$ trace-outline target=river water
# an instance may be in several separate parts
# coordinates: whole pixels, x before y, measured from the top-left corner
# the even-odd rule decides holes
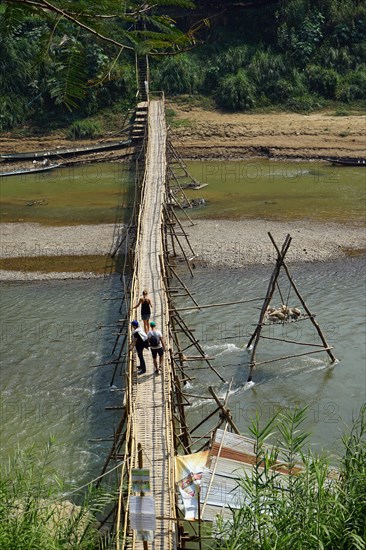
[[[81,281],[5,282],[1,284],[1,435],[2,459],[13,453],[16,446],[26,447],[33,443],[40,448],[51,434],[56,437],[56,463],[63,479],[80,483],[98,474],[112,442],[113,430],[118,424],[121,411],[106,411],[105,406],[122,405],[121,376],[115,379],[117,390],[109,390],[114,366],[92,367],[110,360],[116,330],[114,326],[97,328],[101,325],[113,325],[121,315],[119,311],[120,283],[117,277]],[[249,357],[245,345],[258,319],[261,301],[183,313],[184,317],[226,381],[233,379],[229,405],[236,423],[244,433],[256,411],[264,422],[279,408],[307,404],[310,410],[306,426],[313,433],[312,441],[316,448],[339,453],[341,434],[366,398],[365,352],[365,283],[363,258],[351,258],[346,261],[298,265],[291,270],[311,311],[315,314],[339,362],[330,366],[325,353],[290,359],[259,366],[254,374],[255,387],[246,390]],[[223,270],[197,269],[193,279],[182,273],[199,304],[205,304],[264,297],[270,274],[269,268],[260,266],[239,270]],[[321,219],[345,221],[341,206],[347,205],[350,219],[357,224],[362,222],[363,170],[354,169],[345,189],[346,171],[338,182],[339,193],[334,201],[323,201],[324,185],[312,186],[305,201],[307,216],[317,216],[316,193],[327,214]],[[233,173],[235,191],[220,187],[220,180],[206,188],[215,206],[211,215],[220,216],[219,194],[225,207],[224,217],[247,217],[246,204],[241,195],[246,188]],[[206,396],[209,383],[222,398],[229,387],[199,363],[191,363],[187,372],[194,380],[185,387],[187,394]],[[270,330],[266,335],[308,342],[317,342],[311,323],[305,321]],[[264,340],[259,345],[257,360],[263,361],[304,351],[276,341]],[[191,398],[192,407],[186,407],[189,425],[196,425],[211,409],[207,400]],[[108,202],[111,206],[109,222],[114,218],[121,191],[119,182],[107,171]],[[268,188],[262,188],[262,196],[251,203],[258,213],[271,217],[270,210],[278,207],[266,199]],[[60,194],[57,204],[59,217],[64,207],[66,222],[76,223],[78,218]],[[84,183],[81,177],[78,184],[83,191],[78,200],[84,214],[79,216],[83,223],[97,220],[95,214],[88,218],[88,203],[83,210]],[[295,209],[296,201],[286,179],[282,177],[278,192],[291,195],[290,207]],[[282,292],[291,307],[299,305],[285,281],[281,281]],[[199,180],[204,174],[198,163],[190,167]],[[206,172],[216,171],[218,163],[204,163]],[[241,163],[240,173],[251,173],[249,163]],[[25,212],[23,205],[14,215],[15,219]],[[13,194],[13,205],[17,202],[15,192],[9,187],[8,192]],[[181,298],[180,307],[193,305]],[[210,213],[202,208],[196,215],[206,215]],[[115,208],[110,201],[113,194],[116,202]],[[296,186],[300,198],[302,186]],[[278,162],[276,170],[284,170]],[[42,195],[46,187],[36,191]],[[204,188],[199,195],[207,196]],[[22,199],[27,198],[22,187]]]
[[[209,356],[216,357],[211,361],[227,382],[232,381],[229,405],[234,421],[244,434],[257,412],[262,422],[267,422],[279,409],[309,406],[309,412],[304,428],[312,433],[311,442],[317,447],[337,454],[341,448],[340,436],[366,399],[365,283],[364,270],[365,260],[353,258],[348,261],[298,265],[291,268],[297,286],[311,311],[316,317],[338,361],[331,365],[325,352],[259,365],[253,373],[254,387],[247,388],[249,354],[245,348],[258,320],[261,301],[213,308],[182,314]],[[254,267],[249,269],[226,271],[201,270],[192,280],[186,280],[199,305],[264,297],[272,270],[262,267]],[[321,343],[313,326],[309,320],[264,328],[262,335],[309,343]],[[224,385],[212,371],[199,369],[202,363],[194,363],[188,374],[196,379],[188,383],[185,392],[208,397],[207,387],[211,383],[222,399],[225,395],[229,384]],[[261,338],[255,359],[259,362],[313,350],[308,347]],[[193,407],[186,407],[190,427],[194,426],[214,408],[207,400],[191,399]],[[286,302],[291,306],[302,307],[293,292],[289,291],[288,281],[281,277],[279,285]],[[282,304],[279,298],[272,301],[273,306]],[[186,300],[182,307],[193,305]]]
[[[96,368],[91,366],[110,361],[116,329],[112,327],[97,328],[101,325],[114,325],[120,316],[118,300],[106,299],[121,296],[119,277],[92,280],[7,283],[2,283],[1,300],[1,338],[3,352],[1,356],[1,383],[2,391],[1,414],[1,441],[3,458],[12,453],[17,445],[28,448],[32,443],[41,448],[52,434],[56,439],[56,464],[64,480],[87,480],[100,469],[111,443],[104,441],[90,441],[90,439],[110,438],[117,424],[120,411],[106,411],[105,406],[121,405],[122,393],[117,391],[111,392],[109,388],[114,367],[112,365]]]
[[[1,305],[2,364],[1,369],[2,398],[1,415],[2,432],[1,437],[3,457],[11,454],[16,446],[41,445],[53,434],[57,441],[57,464],[65,480],[87,480],[100,470],[111,442],[94,440],[112,437],[119,418],[119,411],[106,411],[104,407],[122,404],[122,391],[109,391],[113,366],[91,367],[110,360],[116,330],[112,327],[97,329],[99,325],[112,325],[120,317],[118,300],[105,299],[120,297],[118,277],[85,281],[59,281],[31,283],[3,283]],[[305,264],[292,269],[296,281],[311,311],[317,314],[317,318],[339,362],[331,367],[325,353],[277,362],[259,366],[254,374],[255,387],[245,389],[249,357],[244,348],[258,318],[260,302],[182,313],[209,356],[216,357],[212,362],[226,381],[233,380],[229,404],[235,422],[244,433],[256,410],[264,423],[278,408],[308,405],[310,409],[306,426],[313,434],[312,441],[317,448],[336,453],[340,451],[340,436],[365,399],[365,285],[363,260],[356,258],[346,261],[313,265]],[[271,271],[263,266],[244,270],[222,271],[200,270],[187,282],[199,304],[217,303],[264,296]],[[223,383],[201,363],[192,363],[187,373],[195,379],[184,388],[187,394],[208,396],[207,386],[212,384],[220,397],[224,397],[228,385]],[[310,321],[267,330],[263,334],[308,342],[318,342]],[[297,353],[305,350],[274,341],[262,340],[258,349],[258,361]],[[192,406],[186,408],[189,424],[192,428],[213,409],[207,400],[191,398]],[[288,297],[288,286],[281,280],[282,289],[291,305],[299,305],[292,293]],[[189,301],[181,299],[180,307],[190,306]],[[121,377],[117,376],[115,383],[121,389]]]

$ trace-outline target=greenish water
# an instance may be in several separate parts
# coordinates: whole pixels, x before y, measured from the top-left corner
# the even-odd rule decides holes
[[[199,191],[187,190],[187,195],[192,198],[205,197],[206,206],[189,210],[189,215],[194,218],[241,219],[258,218],[276,220],[307,220],[361,224],[365,223],[366,169],[362,168],[333,166],[325,162],[278,162],[266,160],[249,161],[192,161],[187,163],[189,173],[199,181],[210,185]],[[116,219],[123,221],[128,218],[133,200],[133,174],[125,164],[100,163],[81,166],[61,168],[54,171],[23,176],[0,178],[1,216],[3,221],[19,221],[36,222],[54,225],[86,223],[114,223]],[[42,204],[32,204],[40,200]]]
[[[0,178],[1,218],[4,222],[13,222],[18,221],[43,223],[49,225],[67,225],[88,223],[114,223],[117,218],[120,223],[128,218],[133,200],[133,174],[128,168],[128,164],[99,163],[61,168],[48,172]],[[34,203],[40,200],[40,204]]]
[[[209,184],[205,189],[185,191],[190,198],[205,197],[206,206],[189,210],[189,216],[196,218],[243,219],[258,218],[274,220],[305,220],[365,224],[366,168],[334,166],[324,161],[304,162],[261,160],[251,161],[224,161],[210,162],[195,161],[187,162],[188,171],[199,182]]]

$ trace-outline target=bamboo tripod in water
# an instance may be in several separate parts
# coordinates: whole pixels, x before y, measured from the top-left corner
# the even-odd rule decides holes
[[[277,361],[326,351],[329,356],[333,364],[337,358],[333,355],[331,346],[329,346],[319,325],[315,319],[315,315],[311,313],[300,293],[292,277],[284,260],[292,240],[291,235],[287,235],[280,251],[279,248],[270,232],[268,232],[269,237],[277,253],[276,265],[271,276],[266,295],[260,314],[257,325],[246,347],[251,353],[250,366],[247,382],[251,382],[253,369],[258,365],[265,364]],[[272,298],[277,287],[283,302],[282,294],[278,284],[278,280],[282,268],[289,282],[290,286],[294,291],[306,313],[307,317],[316,329],[322,344],[306,343],[271,337],[261,336],[263,338],[301,345],[314,347],[318,347],[319,349],[302,353],[284,356],[259,363],[255,361],[257,348],[260,339],[263,326],[265,326],[265,317]]]

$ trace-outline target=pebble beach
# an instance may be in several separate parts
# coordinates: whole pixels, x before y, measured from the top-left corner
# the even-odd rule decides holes
[[[196,256],[192,262],[198,265],[216,268],[240,268],[253,265],[267,265],[275,262],[276,254],[268,235],[269,231],[280,247],[287,234],[291,234],[292,242],[286,258],[288,263],[301,262],[314,262],[345,258],[349,255],[362,254],[366,248],[366,233],[364,228],[335,224],[319,224],[304,221],[294,222],[279,222],[263,220],[244,220],[240,221],[220,220],[201,220],[194,225],[186,225],[185,229]],[[59,227],[50,227],[32,223],[3,223],[1,227],[1,258],[72,255],[78,256],[98,254],[107,256],[113,247],[116,232],[114,224],[86,225]],[[0,270],[0,280],[41,280],[75,278],[93,278],[99,276],[90,272],[58,273],[27,272]]]

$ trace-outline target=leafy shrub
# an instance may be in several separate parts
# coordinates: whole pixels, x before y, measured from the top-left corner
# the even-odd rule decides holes
[[[346,71],[352,68],[352,65],[354,61],[353,57],[351,54],[348,45],[341,48],[326,46],[321,48],[319,54],[319,58],[322,65],[326,67],[333,68],[339,72]]]
[[[205,71],[203,85],[203,90],[210,93],[217,88],[220,78],[228,74],[234,74],[246,66],[249,62],[249,49],[245,44],[240,46],[233,46],[226,49],[222,52],[211,59],[209,64]]]
[[[94,138],[99,137],[102,133],[102,131],[99,123],[94,121],[86,120],[80,120],[72,123],[67,132],[67,139],[71,140],[76,139]]]
[[[36,452],[33,447],[24,451],[18,451],[14,458],[9,459],[8,465],[0,468],[0,548],[5,550],[69,550],[73,549],[86,550],[106,548],[96,528],[95,514],[103,510],[111,501],[113,496],[103,491],[98,492],[92,488],[83,495],[79,489],[80,506],[66,500],[61,496],[67,489],[51,467],[51,448],[52,442],[50,442],[43,453]]]
[[[230,47],[226,49],[219,55],[217,60],[217,64],[220,70],[227,74],[230,73],[234,73],[246,66],[249,60],[249,51],[248,46],[244,45]]]
[[[323,106],[321,100],[315,96],[306,94],[299,96],[293,96],[288,99],[285,104],[287,108],[295,112],[304,113],[312,111],[312,110],[321,108]]]
[[[184,54],[173,56],[169,56],[162,60],[153,73],[153,89],[163,89],[167,94],[174,95],[188,93],[192,94],[198,92],[202,83],[202,72],[199,64],[194,57]]]
[[[350,72],[341,80],[337,88],[336,93],[336,98],[341,101],[350,102],[361,99],[366,99],[366,67],[364,66],[359,69],[360,70]]]
[[[215,547],[222,550],[267,550],[271,549],[286,550],[298,549],[317,550],[361,550],[365,549],[366,508],[366,406],[364,406],[359,417],[349,435],[343,437],[344,453],[338,472],[333,471],[325,458],[316,456],[305,449],[308,444],[308,435],[302,429],[306,411],[282,412],[263,426],[259,426],[259,420],[253,420],[250,432],[256,441],[255,448],[256,456],[251,472],[238,473],[238,485],[242,490],[243,497],[239,507],[231,509],[232,517],[228,520],[220,519],[221,539]],[[269,448],[264,445],[269,437],[276,438],[279,447]],[[290,474],[284,478],[277,467],[279,460]]]
[[[309,87],[311,90],[319,94],[328,99],[334,99],[335,97],[336,91],[340,78],[337,72],[333,69],[327,69],[322,67],[318,65],[311,65],[307,70],[307,75]]]
[[[4,96],[0,96],[0,132],[6,131],[21,123],[25,122],[27,110],[24,99],[22,98]]]
[[[303,73],[294,68],[292,71],[289,71],[288,75],[278,79],[273,80],[271,88],[267,90],[268,97],[275,103],[283,103],[295,97],[298,98],[304,95],[307,95],[308,91],[305,85],[305,81]]]
[[[255,106],[255,86],[244,70],[240,70],[236,74],[227,76],[220,80],[218,88],[215,97],[216,101],[219,106],[229,110],[238,110],[242,111],[249,110]]]

